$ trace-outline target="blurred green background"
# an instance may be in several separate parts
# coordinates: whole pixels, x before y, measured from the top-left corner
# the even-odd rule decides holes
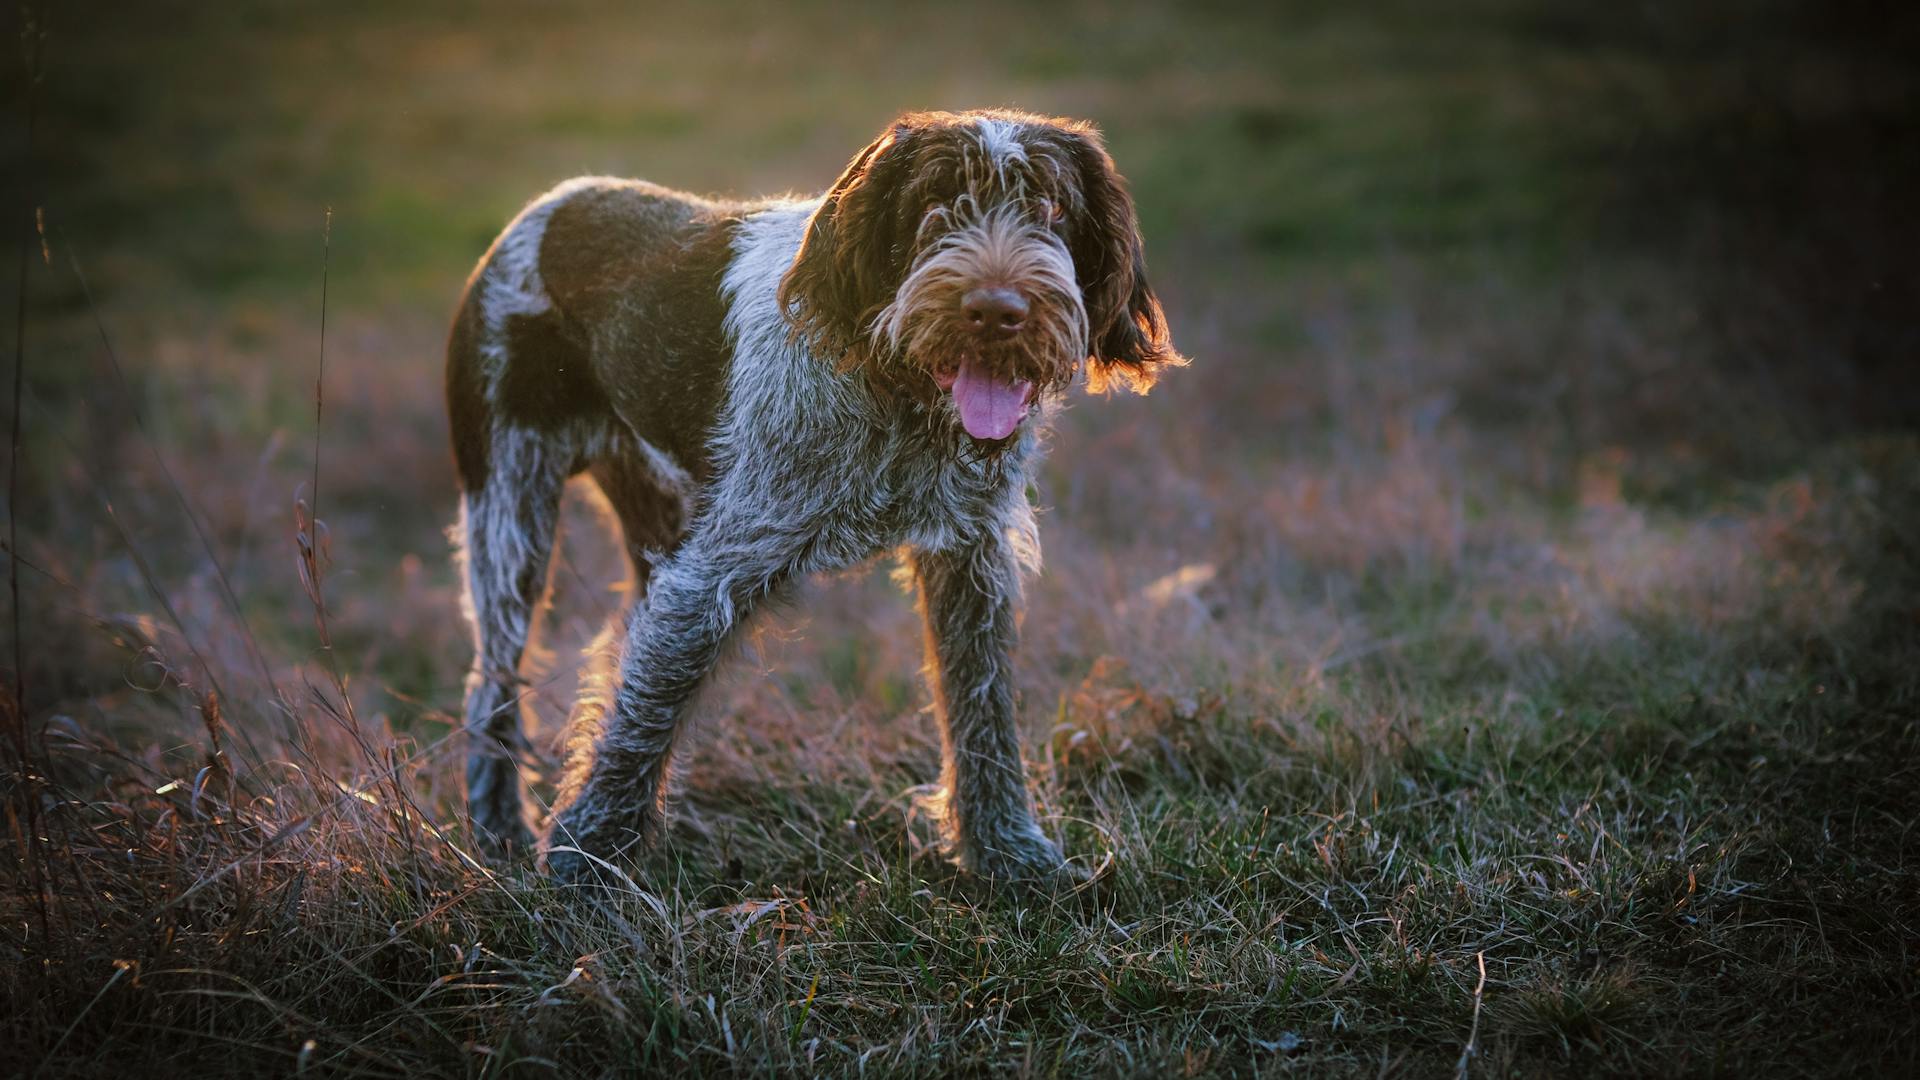
[[[1809,384],[1835,420],[1911,418],[1910,379],[1889,396],[1885,378],[1909,366],[1915,276],[1900,253],[1913,232],[1915,21],[1879,3],[1713,3],[1609,9],[1490,0],[1454,4],[1191,4],[940,5],[427,3],[68,4],[49,13],[38,147],[29,166],[22,143],[20,79],[7,82],[9,194],[17,205],[24,180],[89,261],[103,300],[116,312],[193,319],[197,304],[233,311],[314,299],[323,208],[334,208],[334,299],[348,308],[414,312],[447,307],[471,261],[519,204],[552,181],[585,171],[635,175],[694,190],[741,194],[818,188],[890,116],[909,108],[1010,104],[1098,120],[1137,190],[1155,261],[1195,350],[1240,361],[1254,350],[1281,363],[1304,334],[1300,288],[1339,288],[1387,304],[1408,302],[1395,268],[1411,265],[1450,281],[1499,275],[1527,292],[1557,289],[1569,276],[1658,274],[1664,299],[1710,317],[1767,324],[1756,298],[1842,345]],[[1799,344],[1725,325],[1713,329],[1750,364],[1793,382]],[[232,335],[259,334],[249,318],[223,319]],[[52,278],[50,304],[72,303],[71,287]]]

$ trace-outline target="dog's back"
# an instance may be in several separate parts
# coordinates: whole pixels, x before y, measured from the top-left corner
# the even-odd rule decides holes
[[[724,390],[728,361],[719,281],[732,255],[731,239],[743,206],[713,202],[638,181],[591,177],[568,181],[532,202],[503,232],[470,277],[449,341],[447,387],[456,458],[463,485],[472,490],[485,486],[491,449],[503,428],[579,442],[588,456],[593,442],[626,433],[644,439],[687,476],[702,480],[708,471],[707,442]]]

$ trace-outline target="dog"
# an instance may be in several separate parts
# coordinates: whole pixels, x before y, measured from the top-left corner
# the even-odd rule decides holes
[[[633,180],[590,177],[565,182],[529,204],[495,241],[469,279],[450,334],[445,382],[462,506],[456,527],[476,651],[465,703],[468,814],[484,850],[495,859],[534,849],[521,776],[520,664],[543,601],[563,485],[588,473],[615,511],[638,583],[604,695],[584,694],[570,721],[567,761],[542,852],[548,873],[569,881],[660,836],[674,751],[696,697],[741,626],[800,579],[898,551],[915,589],[925,631],[926,671],[943,744],[941,827],[950,854],[967,871],[998,882],[1049,879],[1069,873],[1059,848],[1038,826],[1020,749],[1012,659],[1023,579],[1041,559],[1028,492],[1046,426],[1072,383],[1147,392],[1163,369],[1184,364],[1150,284],[1134,202],[1095,128],[1085,122],[993,110],[905,114],[859,152],[822,197],[720,202]]]

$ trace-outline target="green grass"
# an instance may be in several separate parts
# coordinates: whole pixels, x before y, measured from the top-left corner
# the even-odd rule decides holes
[[[1781,146],[1813,145],[1861,190],[1903,188],[1844,153],[1850,117],[1892,124],[1912,76],[1791,6],[1753,20],[1597,18],[1490,0],[1436,14],[1425,5],[1066,5],[1046,21],[993,6],[968,10],[1014,37],[955,32],[952,10],[868,4],[851,26],[805,5],[712,5],[668,17],[581,5],[262,5],[58,14],[37,147],[53,262],[32,268],[18,519],[28,763],[7,749],[0,1070],[21,1075],[1457,1075],[1900,1075],[1915,1070],[1920,895],[1909,839],[1920,796],[1920,439],[1861,404],[1835,413],[1829,389],[1861,384],[1892,401],[1905,386],[1865,350],[1905,340],[1855,278],[1888,272],[1898,217],[1868,196],[1823,249],[1814,214],[1775,260],[1764,202],[1826,188]],[[1135,190],[1177,342],[1197,359],[1144,400],[1076,401],[1037,489],[1049,565],[1031,585],[1019,667],[1023,725],[1046,825],[1098,880],[1078,893],[997,897],[944,862],[922,804],[939,770],[913,612],[882,569],[822,581],[759,634],[690,743],[670,841],[631,868],[636,889],[562,891],[525,866],[483,871],[467,859],[454,728],[469,651],[442,532],[454,511],[437,358],[449,308],[476,256],[523,200],[566,174],[604,170],[733,194],[820,187],[898,109],[997,103],[1096,118]],[[592,499],[575,491],[530,702],[549,774],[581,649],[619,605],[619,554]],[[312,498],[321,221],[333,209],[325,409],[318,441],[328,652],[295,568],[294,504]],[[84,265],[126,377],[111,369],[67,256]]]

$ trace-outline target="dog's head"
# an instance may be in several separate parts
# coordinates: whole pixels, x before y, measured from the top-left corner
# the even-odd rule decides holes
[[[1084,363],[1090,390],[1103,391],[1116,382],[1145,393],[1163,366],[1185,364],[1170,340],[1161,306],[1148,283],[1142,242],[1131,197],[1092,125],[996,109],[972,113],[914,113],[903,117],[856,155],[815,212],[794,262],[780,283],[779,301],[799,333],[824,355],[865,367],[874,381],[921,397],[948,396],[968,434],[988,443],[1011,436],[1039,392],[1068,383]]]

